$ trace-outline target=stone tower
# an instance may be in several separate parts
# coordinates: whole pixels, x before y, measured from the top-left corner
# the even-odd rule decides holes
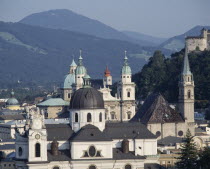
[[[194,123],[194,82],[193,75],[190,70],[188,55],[188,49],[186,44],[185,50],[185,54],[184,59],[183,68],[180,79],[179,84],[179,110],[185,120],[185,121],[188,125],[188,127],[191,131],[191,134],[195,133],[193,132],[195,131],[191,130],[191,126],[193,129]]]
[[[104,76],[103,83],[105,87],[107,86],[111,86],[112,84],[112,78],[111,73],[108,68],[108,66],[106,66],[106,71],[105,69]]]
[[[117,95],[119,99],[120,97],[121,103],[121,120],[125,121],[130,119],[134,116],[135,112],[135,82],[134,84],[131,80],[132,74],[131,69],[128,63],[128,59],[125,51],[124,63],[121,72],[121,80],[118,85],[117,90]]]

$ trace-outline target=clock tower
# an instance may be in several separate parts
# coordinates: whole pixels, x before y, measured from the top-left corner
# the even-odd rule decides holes
[[[47,137],[46,128],[44,124],[44,115],[40,113],[39,108],[37,111],[33,112],[33,114],[30,120],[30,122],[28,134],[28,147],[29,153],[28,160],[29,162],[42,161],[47,161]]]

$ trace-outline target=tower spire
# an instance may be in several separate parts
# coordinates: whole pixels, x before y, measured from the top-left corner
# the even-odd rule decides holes
[[[82,64],[83,57],[82,59],[82,50],[80,48],[80,54],[78,64],[80,66],[82,66],[83,62]]]
[[[185,53],[183,66],[182,75],[191,75],[192,74],[190,70],[189,62],[188,55],[188,48],[186,44],[185,45]]]
[[[125,50],[124,65],[128,65],[128,64],[127,51]]]

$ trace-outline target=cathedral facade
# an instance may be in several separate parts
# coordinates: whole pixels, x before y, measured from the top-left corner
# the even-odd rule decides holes
[[[131,69],[128,63],[128,59],[125,52],[124,64],[122,65],[121,74],[121,79],[118,83],[117,88],[117,92],[116,96],[112,96],[110,87],[112,86],[112,78],[111,73],[107,66],[104,73],[103,84],[103,85],[99,90],[103,95],[103,97],[105,105],[105,112],[106,120],[115,121],[127,121],[131,119],[135,114],[135,83],[131,81],[132,73]],[[83,87],[83,77],[87,74],[87,70],[83,64],[83,60],[82,55],[80,50],[80,55],[78,61],[78,66],[73,60],[71,65],[70,66],[70,70],[68,74],[64,77],[64,81],[61,87],[62,95],[63,99],[66,101],[70,101],[72,94],[77,90]]]

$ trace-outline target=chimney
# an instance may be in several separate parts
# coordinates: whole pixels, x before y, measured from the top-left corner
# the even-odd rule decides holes
[[[129,141],[126,139],[125,138],[122,142],[122,152],[125,153],[129,153]]]
[[[55,156],[59,155],[58,147],[59,143],[55,140],[51,143],[51,152],[53,156]]]

